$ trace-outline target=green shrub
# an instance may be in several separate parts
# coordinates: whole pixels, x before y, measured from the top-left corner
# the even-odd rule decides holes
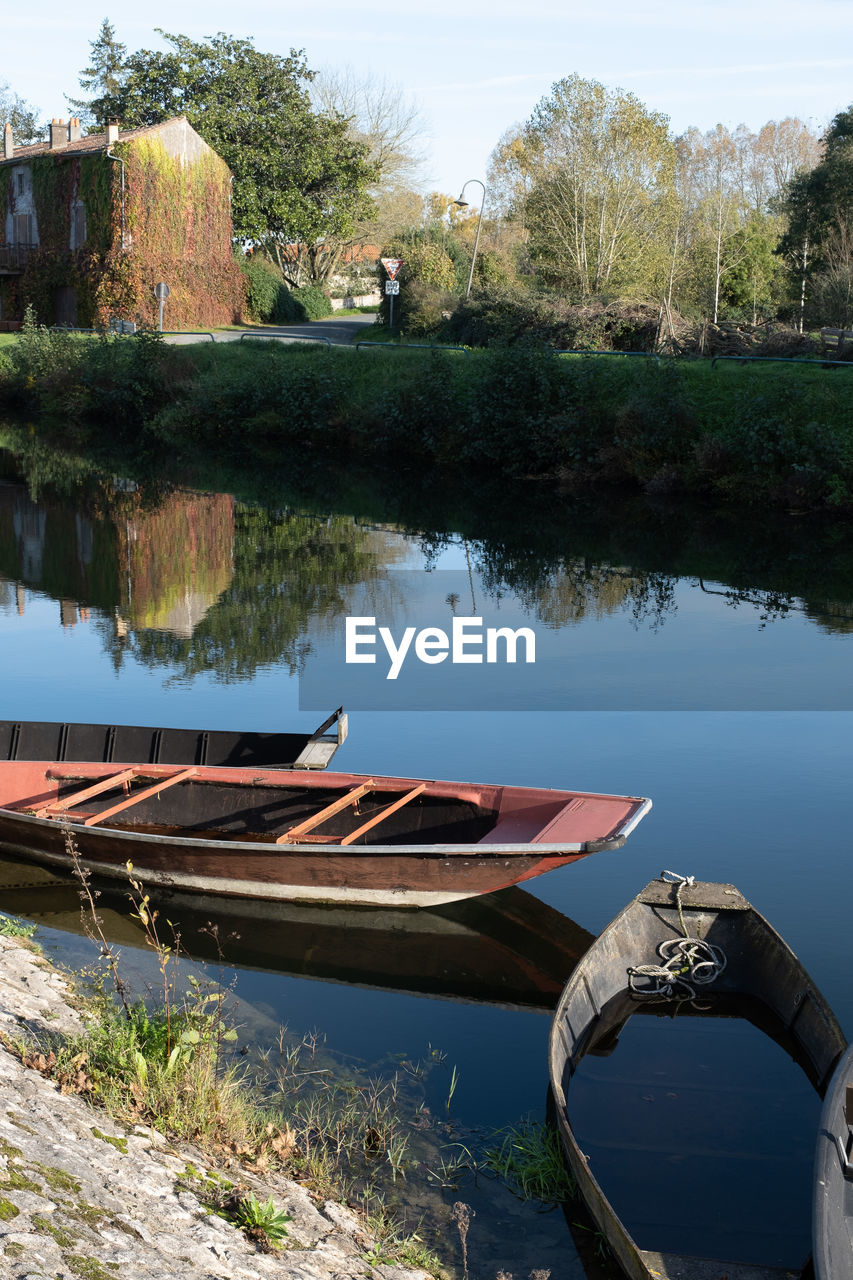
[[[439,334],[454,305],[455,298],[445,290],[422,280],[413,280],[397,298],[400,307],[395,306],[395,328],[404,330],[406,334],[415,337],[429,337]]]
[[[410,242],[395,241],[383,256],[400,258],[403,263],[396,278],[400,281],[400,293],[394,296],[393,317],[395,329],[420,338],[436,334],[453,308],[456,299],[467,281],[468,263],[461,260],[457,246],[451,242],[447,247],[426,235]],[[388,325],[390,314],[390,296],[383,293],[380,304],[381,323]]]
[[[281,325],[302,323],[310,319],[306,307],[293,291],[283,285],[277,295],[275,304],[270,319],[272,323]]]
[[[329,297],[317,286],[306,286],[293,291],[293,297],[304,310],[306,319],[311,320],[322,319],[332,314],[332,306]]]
[[[652,351],[657,333],[658,311],[652,304],[626,301],[598,302],[585,306],[576,306],[561,298],[535,295],[504,280],[497,279],[485,288],[475,288],[470,297],[459,302],[444,331],[449,340],[476,346],[533,341],[558,349]]]
[[[270,260],[259,254],[239,255],[238,260],[246,280],[246,316],[253,323],[298,323],[308,318],[306,310],[295,298],[287,287],[279,270]]]

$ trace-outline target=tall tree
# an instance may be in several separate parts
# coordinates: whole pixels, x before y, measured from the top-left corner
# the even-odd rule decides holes
[[[542,99],[524,129],[525,153],[531,165],[530,191],[526,200],[531,252],[546,277],[585,298],[609,289],[642,284],[646,262],[655,255],[659,229],[673,195],[675,153],[665,116],[647,109],[636,97],[574,75],[555,84],[550,96]]]
[[[526,226],[527,200],[531,191],[536,158],[535,150],[531,153],[532,139],[528,138],[524,126],[516,124],[505,131],[490,156],[487,177],[491,207],[509,222],[515,223],[523,232]]]
[[[359,74],[348,68],[341,71],[323,70],[312,80],[309,91],[314,108],[322,117],[346,120],[348,140],[362,147],[374,174],[366,189],[372,201],[365,215],[342,232],[326,231],[321,240],[300,243],[285,254],[273,243],[271,256],[276,259],[289,283],[299,286],[307,281],[322,285],[340,269],[370,279],[363,292],[373,286],[374,263],[364,253],[386,242],[418,217],[421,197],[414,188],[419,184],[423,159],[422,144],[425,127],[416,105],[406,97],[401,87],[369,73]]]
[[[7,83],[0,83],[0,127],[8,123],[12,125],[13,137],[16,145],[28,145],[43,140],[45,129],[37,120],[37,110],[12,90]]]
[[[202,42],[157,30],[170,49],[164,52],[140,50],[126,59],[119,87],[90,101],[88,107],[100,120],[114,116],[127,127],[150,125],[176,115],[185,115],[193,127],[228,164],[234,176],[232,211],[235,236],[242,241],[281,245],[301,241],[312,244],[327,234],[346,234],[371,206],[369,187],[375,173],[364,144],[349,137],[348,120],[336,114],[318,114],[312,109],[308,89],[313,76],[301,51],[292,50],[287,57],[259,52],[251,41],[219,33]]]
[[[748,206],[743,193],[742,169],[738,147],[732,134],[724,125],[719,125],[703,134],[695,129],[688,130],[680,140],[681,150],[691,174],[692,182],[691,198],[694,203],[709,265],[707,305],[715,324],[719,318],[724,279],[746,254],[746,241],[742,233],[748,220]]]
[[[349,67],[342,70],[324,69],[317,73],[310,86],[311,98],[316,110],[323,115],[341,117],[347,120],[350,136],[364,144],[375,170],[373,192],[377,196],[390,189],[402,187],[406,189],[419,185],[424,158],[423,145],[425,125],[415,102],[406,96],[401,86],[368,72],[358,73]]]
[[[76,99],[66,98],[69,109],[78,115],[88,133],[101,129],[106,117],[95,115],[92,105],[107,97],[113,97],[119,93],[125,76],[126,46],[117,40],[115,29],[108,19],[104,18],[96,39],[90,43],[91,57],[89,66],[80,72],[79,84],[88,97]]]
[[[778,247],[800,279],[801,328],[808,293],[813,290],[817,299],[838,298],[838,273],[849,271],[850,218],[849,212],[853,203],[853,105],[836,116],[822,139],[823,153],[817,164],[794,174],[780,203],[789,225]],[[839,315],[838,304],[832,302],[832,312]],[[815,318],[822,320],[828,316],[824,311]]]

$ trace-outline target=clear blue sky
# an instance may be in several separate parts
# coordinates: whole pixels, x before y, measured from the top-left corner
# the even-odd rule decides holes
[[[376,0],[327,0],[310,6],[279,0],[244,0],[236,5],[214,0],[155,0],[108,14],[104,0],[43,0],[39,5],[4,5],[0,78],[47,116],[67,116],[66,96],[78,94],[77,77],[104,16],[110,16],[120,40],[130,49],[160,47],[155,27],[200,38],[220,31],[253,38],[258,49],[285,54],[292,47],[305,49],[311,67],[367,69],[401,86],[418,104],[428,131],[425,187],[455,194],[467,178],[484,178],[489,154],[506,128],[527,118],[554,81],[573,73],[632,91],[649,106],[668,115],[674,130],[743,122],[755,130],[768,120],[796,114],[820,127],[853,100],[853,6],[849,0],[695,0],[691,3],[613,0],[606,5],[570,0],[408,0],[392,4]]]

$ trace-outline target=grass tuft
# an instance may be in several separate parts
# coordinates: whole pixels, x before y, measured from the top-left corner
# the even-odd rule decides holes
[[[484,1167],[502,1179],[513,1192],[524,1200],[536,1200],[546,1204],[556,1204],[564,1202],[575,1194],[576,1184],[565,1164],[558,1135],[550,1126],[527,1119],[494,1134],[499,1144],[487,1148],[484,1153]]]

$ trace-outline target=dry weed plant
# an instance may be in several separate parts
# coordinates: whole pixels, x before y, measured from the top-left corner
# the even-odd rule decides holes
[[[468,1258],[467,1239],[471,1218],[475,1215],[475,1211],[468,1205],[458,1200],[453,1206],[451,1212],[451,1218],[456,1223],[461,1245],[463,1265],[463,1280],[468,1280]]]

